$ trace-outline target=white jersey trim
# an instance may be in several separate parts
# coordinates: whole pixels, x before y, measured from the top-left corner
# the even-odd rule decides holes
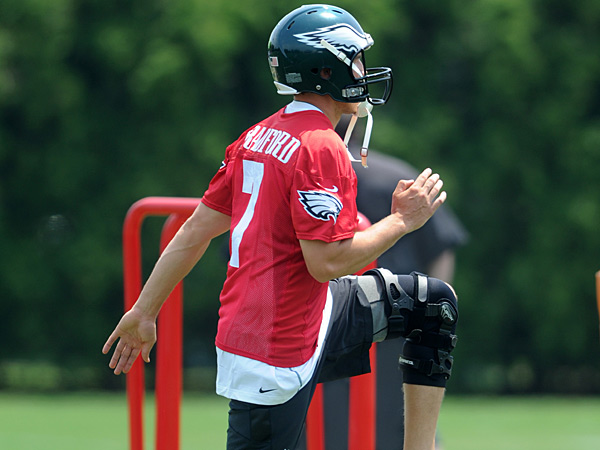
[[[311,380],[318,362],[329,325],[332,311],[332,294],[328,288],[326,301],[324,309],[315,352],[307,362],[300,366],[292,368],[284,368],[272,366],[260,361],[227,352],[217,348],[217,369],[216,390],[217,394],[230,399],[261,405],[275,405],[284,403],[290,399]]]
[[[285,113],[288,114],[305,111],[314,111],[323,112],[322,110],[315,106],[309,103],[295,100],[288,104],[285,108]]]

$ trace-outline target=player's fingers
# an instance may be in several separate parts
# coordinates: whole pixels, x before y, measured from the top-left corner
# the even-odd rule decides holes
[[[427,180],[431,175],[433,171],[430,168],[426,168],[416,179],[414,185],[420,188],[424,185]]]
[[[438,209],[445,201],[447,197],[447,195],[445,191],[442,191],[439,195],[435,200],[432,205],[434,209],[434,211]]]
[[[114,352],[110,362],[109,367],[115,370],[115,374],[119,374],[121,372],[123,364],[124,364],[124,360],[128,357],[131,350],[127,344],[121,339],[120,339]]]
[[[424,189],[429,193],[432,191],[440,179],[440,178],[439,174],[435,173],[434,173],[427,179],[424,185]]]
[[[117,330],[115,329],[104,344],[102,351],[103,354],[107,354],[114,343],[118,337]]]
[[[115,367],[113,372],[117,375],[118,375],[123,372],[126,366],[131,354],[132,350],[129,346],[124,346],[124,347],[119,357],[118,362]]]
[[[142,346],[142,357],[145,362],[148,363],[150,362],[150,352],[152,348],[152,345],[150,344],[146,344]]]
[[[429,194],[431,198],[435,198],[441,190],[443,186],[443,180],[439,179],[438,179],[429,192]]]
[[[415,181],[413,180],[399,180],[398,184],[397,182],[396,191],[398,192],[402,192],[409,188],[410,186],[414,184]]]
[[[115,368],[120,358],[121,354],[122,353],[124,344],[120,341],[119,341],[114,351],[110,361],[109,362],[109,366],[112,370],[113,369]]]
[[[140,353],[140,349],[133,349],[130,353],[123,367],[123,373],[128,373],[132,367],[135,361]]]

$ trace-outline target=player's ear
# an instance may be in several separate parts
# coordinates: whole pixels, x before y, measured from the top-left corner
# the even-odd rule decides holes
[[[328,80],[331,78],[332,72],[331,68],[322,68],[320,72],[320,77],[324,80]]]

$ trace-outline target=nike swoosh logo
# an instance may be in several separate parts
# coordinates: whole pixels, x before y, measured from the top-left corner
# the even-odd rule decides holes
[[[267,393],[275,390],[277,389],[266,389],[266,390],[261,387],[259,390],[259,393]]]
[[[332,193],[337,193],[339,189],[338,188],[337,186],[333,185],[333,188],[327,188],[323,186],[319,183],[316,184],[320,185],[318,186],[325,190]]]

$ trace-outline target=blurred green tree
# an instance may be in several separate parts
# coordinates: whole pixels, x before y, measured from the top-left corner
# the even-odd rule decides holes
[[[155,195],[200,197],[221,160],[225,146],[250,125],[288,101],[274,94],[265,53],[268,36],[278,19],[299,3],[281,4],[251,0],[237,4],[220,0],[129,1],[67,0],[4,0],[0,8],[0,281],[1,361],[42,360],[67,366],[103,367],[106,362],[99,349],[122,309],[121,227],[127,210],[138,198]],[[456,389],[600,392],[600,382],[588,375],[598,368],[598,318],[594,304],[593,273],[600,268],[600,201],[600,58],[600,3],[583,0],[510,0],[460,1],[344,0],[336,3],[355,14],[377,43],[367,54],[368,65],[390,65],[395,71],[395,91],[389,104],[377,111],[373,147],[401,157],[419,167],[432,166],[444,176],[450,202],[471,233],[471,243],[459,252],[456,285],[461,298],[462,313],[455,382]],[[186,298],[186,332],[190,354],[212,345],[217,297],[224,274],[225,258],[218,244],[209,256],[219,264],[201,264],[190,276]],[[160,221],[150,221],[143,231],[149,236],[144,271],[148,272],[155,258]],[[191,354],[187,361],[204,361],[204,357]]]

